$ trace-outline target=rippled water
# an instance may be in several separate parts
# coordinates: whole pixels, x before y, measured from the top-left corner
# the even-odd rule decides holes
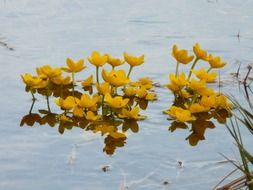
[[[172,103],[173,97],[166,89],[156,88],[160,100],[150,105],[146,113],[148,119],[139,123],[139,133],[129,133],[125,146],[116,150],[114,155],[108,156],[102,151],[104,145],[102,137],[91,132],[83,131],[79,128],[65,131],[64,135],[58,134],[58,129],[40,125],[19,127],[21,118],[28,113],[31,103],[30,96],[26,94],[19,75],[28,72],[33,72],[35,67],[48,63],[54,66],[60,66],[64,64],[66,56],[75,58],[86,57],[94,50],[109,52],[113,55],[120,55],[125,50],[137,54],[146,53],[146,63],[132,72],[134,77],[147,76],[162,84],[167,83],[168,73],[175,71],[175,65],[170,55],[172,44],[176,43],[181,47],[190,49],[195,42],[200,42],[202,46],[212,53],[219,55],[228,62],[228,66],[220,72],[223,83],[222,92],[235,94],[238,98],[242,97],[233,81],[230,72],[235,72],[239,65],[237,61],[242,62],[242,71],[251,62],[253,55],[253,30],[252,13],[253,1],[221,0],[197,0],[191,1],[183,0],[113,1],[106,0],[102,1],[60,0],[51,1],[13,0],[0,0],[0,51],[1,69],[0,82],[1,97],[0,101],[1,109],[0,120],[1,124],[0,143],[0,189],[10,190],[71,189],[104,190],[119,189],[124,186],[130,189],[143,189],[147,190],[160,189],[210,189],[225,175],[232,170],[233,166],[225,162],[219,151],[233,159],[236,150],[229,135],[223,125],[217,124],[215,129],[207,129],[205,136],[206,140],[201,142],[195,147],[190,146],[185,139],[190,133],[185,130],[179,130],[173,133],[168,131],[169,121],[160,113]],[[35,104],[34,110],[43,108],[46,102],[42,99]],[[102,168],[109,166],[108,172],[103,172]],[[86,75],[94,71],[87,69]]]

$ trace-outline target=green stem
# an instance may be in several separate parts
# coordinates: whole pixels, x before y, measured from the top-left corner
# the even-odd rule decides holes
[[[212,68],[213,67],[208,67],[210,68],[206,71],[209,72],[210,72]]]
[[[74,98],[74,94],[75,80],[75,75],[74,77],[75,73],[73,71],[72,74],[72,95]]]
[[[197,56],[193,63],[188,76],[188,80],[189,80],[192,74],[192,72],[196,64],[199,59],[198,60]]]
[[[102,106],[101,104],[102,108],[102,116],[104,116],[104,94],[102,97]]]
[[[130,66],[127,76],[127,78],[129,78],[133,68],[133,66]]]
[[[190,104],[191,106],[194,102],[195,104],[196,98],[197,100],[198,95],[199,94],[195,93]]]
[[[35,100],[37,99],[33,99],[33,101],[29,111],[29,114],[33,113],[32,112],[33,106],[34,108]]]
[[[33,92],[31,90],[32,100],[35,101],[36,99]]]
[[[114,88],[115,87],[111,86],[111,95],[113,98],[114,94]]]
[[[100,67],[96,66],[96,78],[98,85],[99,83],[99,68]]]
[[[179,64],[179,62],[177,62],[176,69],[175,76],[178,76]]]
[[[46,98],[47,102],[48,111],[51,113],[51,111],[49,103],[49,96],[47,94]]]

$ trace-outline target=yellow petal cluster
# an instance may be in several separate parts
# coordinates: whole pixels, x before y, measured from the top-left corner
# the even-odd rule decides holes
[[[87,67],[85,66],[84,65],[84,61],[85,60],[81,59],[76,62],[70,58],[67,58],[66,61],[67,67],[62,67],[62,70],[66,71],[64,72],[73,73],[77,73],[81,71],[85,68]]]
[[[88,59],[91,64],[97,67],[102,67],[107,61],[108,57],[105,55],[99,55],[101,54],[97,51],[93,51],[91,55]]]
[[[134,67],[134,66],[138,66],[144,63],[144,55],[138,56],[140,57],[132,55],[131,55],[126,52],[124,52],[124,58],[127,63],[131,66]]]
[[[188,55],[188,51],[184,49],[178,49],[177,45],[173,45],[172,54],[172,55],[176,60],[178,63],[187,64],[193,60],[194,58],[194,56],[190,56]]]
[[[128,100],[130,99],[126,98],[124,100],[122,96],[118,96],[112,97],[108,92],[105,96],[105,100],[108,105],[113,108],[124,108],[127,104],[130,101]]]
[[[105,82],[107,82],[111,85],[115,87],[118,87],[123,86],[129,83],[130,81],[126,75],[125,71],[123,70],[112,70],[109,72],[107,72],[104,68],[102,71],[102,76]]]

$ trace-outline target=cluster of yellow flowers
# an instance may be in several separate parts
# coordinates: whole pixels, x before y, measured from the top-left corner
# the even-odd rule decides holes
[[[144,63],[144,55],[138,56],[134,56],[124,52],[124,60],[119,58],[115,58],[108,54],[101,55],[99,52],[95,51],[88,57],[88,62],[96,68],[96,80],[95,82],[92,75],[83,80],[75,80],[75,75],[85,69],[84,58],[74,62],[71,58],[67,58],[65,67],[58,68],[54,68],[49,65],[36,68],[37,75],[35,77],[28,73],[21,75],[23,81],[26,85],[26,91],[31,93],[34,101],[36,99],[34,94],[37,93],[47,97],[48,109],[50,113],[49,96],[53,95],[56,99],[55,100],[56,105],[60,107],[64,112],[57,116],[60,123],[68,123],[72,122],[77,118],[83,121],[88,121],[89,125],[93,125],[95,131],[100,131],[102,135],[105,133],[114,138],[120,138],[125,137],[124,131],[119,132],[117,127],[111,125],[109,121],[105,125],[105,121],[124,120],[136,120],[134,121],[145,119],[145,116],[139,114],[140,109],[146,109],[149,101],[153,101],[156,99],[156,95],[152,89],[153,87],[153,81],[148,78],[141,78],[136,81],[130,81],[130,75],[134,67],[138,66]],[[124,69],[115,69],[125,63],[129,64],[129,70],[127,74]],[[112,67],[109,70],[104,67],[106,63]],[[72,74],[69,76],[63,76],[63,72]],[[109,131],[105,132],[106,128]],[[100,81],[102,77],[103,82]]]
[[[175,121],[173,124],[174,129],[176,124],[182,128],[182,123],[187,123],[196,124],[199,118],[201,113],[210,113],[210,115],[217,114],[217,111],[222,110],[228,110],[231,108],[231,104],[225,95],[219,92],[216,92],[213,88],[208,87],[207,83],[214,83],[216,80],[217,72],[210,72],[214,69],[218,69],[223,67],[227,64],[222,61],[219,56],[213,56],[212,54],[208,54],[207,51],[203,50],[197,42],[193,47],[194,55],[189,55],[188,51],[184,49],[180,49],[174,44],[172,51],[172,55],[177,62],[175,74],[170,74],[169,79],[170,83],[166,87],[173,92],[175,96],[175,100],[173,104],[169,109],[163,112],[167,114]],[[179,67],[181,64],[185,65],[190,63],[193,61],[188,75],[184,73],[179,73]],[[195,69],[195,66],[201,64],[200,61],[208,62],[209,67],[207,69],[203,67],[198,70]],[[212,118],[212,116],[207,119],[208,120]]]

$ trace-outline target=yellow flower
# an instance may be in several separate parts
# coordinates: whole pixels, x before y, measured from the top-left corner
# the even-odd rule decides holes
[[[157,97],[156,93],[148,93],[145,98],[146,100],[151,101],[158,99],[157,98]]]
[[[73,115],[77,117],[84,117],[84,113],[83,108],[78,107],[80,106],[75,106],[73,111]]]
[[[201,69],[197,71],[193,71],[194,73],[197,77],[198,78],[201,80],[203,80],[210,83],[210,82],[214,82],[216,79],[217,73],[215,72],[210,72],[212,73],[207,72],[204,68],[201,68]]]
[[[169,77],[169,81],[170,79],[171,83],[167,85],[167,88],[174,92],[177,92],[178,91],[185,86],[187,86],[189,83],[184,73],[179,74],[181,75],[175,76],[174,74],[170,74]]]
[[[180,96],[184,98],[190,98],[192,95],[188,92],[186,90],[182,90],[178,93],[179,95]]]
[[[108,134],[106,133],[110,134],[115,132],[116,130],[116,128],[114,126],[110,125],[96,125],[94,129],[93,128],[93,132],[97,133],[95,132],[101,132],[101,135]]]
[[[168,110],[164,112],[166,113],[172,117],[173,118],[180,122],[184,122],[182,123],[195,120],[195,117],[190,114],[192,113],[188,110],[186,110],[182,108],[174,106],[173,106]]]
[[[164,113],[170,115],[171,117],[175,117],[176,116],[176,112],[179,112],[185,110],[180,107],[175,106],[171,106],[170,109],[164,111]]]
[[[85,68],[87,67],[85,66],[84,65],[84,61],[85,60],[81,59],[76,62],[70,58],[67,58],[66,62],[68,67],[63,67],[62,70],[66,71],[64,72],[72,73],[76,73],[81,71]]]
[[[119,114],[119,118],[133,119],[136,120],[143,119],[146,117],[139,115],[139,107],[135,106],[133,109],[129,110],[128,110],[124,108],[122,110],[121,114]]]
[[[126,96],[131,97],[131,96],[135,96],[137,92],[136,88],[132,87],[128,87],[124,89],[123,90]]]
[[[99,115],[95,115],[92,111],[88,111],[86,114],[86,119],[90,121],[96,121],[100,119],[102,117]]]
[[[93,75],[90,75],[87,79],[83,80],[81,84],[83,87],[87,87],[92,85],[93,83]]]
[[[82,94],[80,101],[79,100],[78,105],[82,108],[87,108],[89,109],[95,107],[98,102],[100,99],[100,97],[96,95],[93,95],[93,97],[90,97],[90,96],[86,94]]]
[[[148,93],[146,89],[147,88],[142,87],[137,90],[137,94],[139,98],[145,98]]]
[[[139,98],[151,101],[156,99],[156,94],[154,93],[149,93],[145,87],[142,87],[138,89],[136,94],[137,94]]]
[[[109,63],[113,68],[117,66],[119,66],[123,64],[124,64],[124,60],[118,59],[120,58],[115,58],[111,56],[108,54],[106,54],[107,58],[107,63]]]
[[[233,108],[233,105],[228,99],[225,95],[221,94],[220,94],[216,96],[216,107],[221,108],[227,109],[229,110]]]
[[[170,80],[173,85],[173,83],[180,87],[187,86],[189,83],[187,79],[186,78],[186,77],[184,73],[179,74],[181,75],[175,76],[174,74],[170,74],[169,77]]]
[[[104,81],[109,83],[113,86],[116,87],[123,86],[129,83],[130,81],[126,75],[124,70],[113,70],[109,72],[107,72],[107,71],[103,69],[102,72],[102,76],[104,80]]]
[[[126,52],[124,52],[124,58],[125,60],[129,65],[133,67],[136,66],[140,65],[144,63],[144,55],[139,56],[139,57],[131,55]]]
[[[200,101],[200,105],[201,105],[207,108],[215,108],[216,106],[216,96],[214,95],[210,96],[202,96],[202,97]]]
[[[201,105],[198,103],[194,103],[187,109],[192,113],[207,112],[209,111],[209,107],[205,107]]]
[[[172,84],[168,84],[165,86],[173,92],[176,92],[180,90],[181,88],[181,87],[174,83],[170,83]]]
[[[76,105],[76,104],[78,101],[78,99],[72,96],[69,96],[65,99],[59,98],[55,100],[55,102],[58,106],[62,108],[62,109],[69,110],[73,109]]]
[[[216,94],[214,90],[210,88],[206,87],[202,87],[204,88],[200,88],[196,90],[197,93],[202,96],[208,96],[215,95]]]
[[[194,79],[193,78],[190,82],[189,87],[191,89],[194,91],[200,90],[201,89],[206,88],[206,82],[204,80],[198,81]]]
[[[193,51],[196,56],[198,59],[203,59],[201,60],[207,61],[208,60],[208,56],[206,51],[200,48],[202,47],[198,44],[200,43],[196,43],[193,47]]]
[[[146,77],[144,78],[140,78],[138,81],[140,85],[141,86],[147,89],[151,89],[153,86],[153,82],[150,78]]]
[[[129,99],[128,98],[124,99],[120,96],[111,97],[111,96],[108,92],[105,96],[105,100],[110,107],[117,108],[122,108],[126,106],[129,101]]]
[[[117,131],[109,134],[109,135],[115,139],[126,138],[126,137],[125,133]]]
[[[52,78],[51,80],[52,82],[57,85],[67,85],[71,83],[71,78],[69,76],[65,77],[59,76],[55,78]]]
[[[227,64],[224,62],[222,62],[221,58],[218,56],[214,57],[210,54],[208,58],[208,61],[211,67],[214,68],[221,68],[225,66]]]
[[[111,88],[109,83],[105,82],[100,84],[96,83],[96,87],[99,93],[103,95],[107,94],[105,93],[110,93],[111,92]]]
[[[24,74],[26,75],[21,75],[21,77],[23,81],[27,86],[35,89],[39,88],[43,88],[47,86],[47,81],[42,80],[40,77],[33,76],[28,73]]]
[[[102,67],[107,61],[107,56],[105,55],[99,55],[101,54],[97,51],[93,51],[91,55],[88,59],[90,63],[97,67]]]
[[[117,130],[114,126],[110,125],[97,125],[93,131],[96,133],[97,132],[101,132],[101,135],[107,134],[114,138],[114,139],[125,138],[126,138],[126,135],[122,132],[117,131]]]
[[[37,74],[43,78],[48,78],[50,79],[59,77],[61,74],[61,69],[59,68],[53,68],[49,65],[44,65],[43,67],[37,68],[36,67]]]
[[[178,49],[177,45],[173,45],[172,55],[177,61],[178,62],[183,64],[187,64],[193,60],[194,56],[190,56],[188,55],[188,51],[184,49]]]

